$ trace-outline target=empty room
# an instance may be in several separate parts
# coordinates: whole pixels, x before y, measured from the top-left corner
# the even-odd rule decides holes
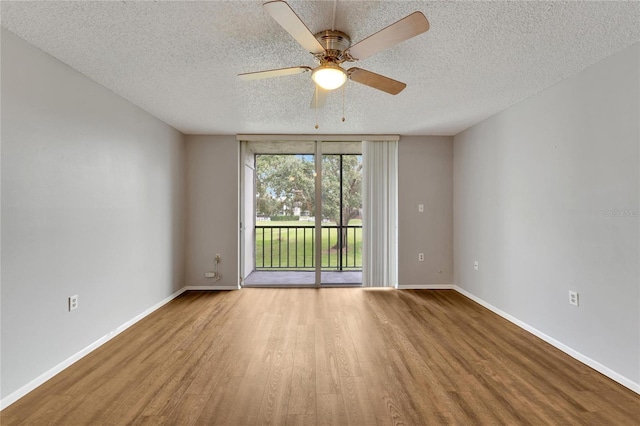
[[[345,0],[131,1],[0,1],[0,157],[0,424],[5,425],[260,425],[638,425],[640,416],[640,1],[349,1]]]

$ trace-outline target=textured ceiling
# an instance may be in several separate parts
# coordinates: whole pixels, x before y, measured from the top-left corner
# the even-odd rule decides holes
[[[315,66],[314,58],[302,49],[261,7],[261,1],[137,2],[117,1],[21,2],[1,1],[2,24],[6,28],[181,131],[190,134],[277,133],[370,134],[454,134],[570,76],[640,40],[640,2],[497,2],[337,1],[335,28],[349,34],[354,43],[412,12],[420,10],[429,18],[431,29],[424,34],[357,63],[361,67],[407,83],[406,90],[395,97],[353,82],[346,84],[344,107],[345,123],[341,122],[343,101],[340,91],[330,94],[326,107],[317,113],[308,107],[314,90],[309,74],[245,82],[235,77],[239,73],[300,65]],[[332,27],[333,1],[288,1],[313,33]],[[314,129],[317,118],[320,128]]]

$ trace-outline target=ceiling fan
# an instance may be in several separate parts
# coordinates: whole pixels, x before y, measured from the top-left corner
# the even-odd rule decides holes
[[[241,80],[253,80],[312,72],[311,77],[317,86],[311,104],[312,109],[324,106],[327,93],[342,86],[348,79],[394,95],[398,94],[406,87],[405,83],[356,67],[345,70],[341,65],[345,62],[354,62],[372,55],[425,32],[429,29],[429,22],[422,12],[415,12],[394,23],[353,45],[348,35],[343,32],[334,30],[324,30],[314,35],[285,1],[270,1],[263,4],[263,8],[304,48],[318,60],[319,64],[316,68],[300,66],[239,74]]]

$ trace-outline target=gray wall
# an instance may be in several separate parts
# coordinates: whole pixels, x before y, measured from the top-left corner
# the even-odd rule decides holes
[[[452,214],[453,146],[451,137],[402,137],[399,144],[399,285],[453,284],[453,233]],[[237,264],[238,256],[238,143],[235,136],[187,136],[187,170],[188,202],[186,277],[186,285],[193,286],[237,287],[238,275]],[[204,276],[204,272],[211,270],[215,253],[221,253],[223,260],[219,266],[224,278],[216,284]],[[417,262],[417,252],[425,252],[425,262]],[[418,203],[425,204],[425,213],[417,213]]]
[[[235,136],[186,136],[187,164],[187,210],[186,285],[193,286],[237,287],[239,275],[238,266],[238,190],[239,144]],[[213,270],[213,263],[216,253],[222,254],[219,270],[224,278],[214,284],[211,279],[204,277],[204,273]]]
[[[453,284],[453,138],[444,136],[402,136],[399,142],[399,159],[398,230],[399,286],[449,285]],[[423,262],[418,261],[419,252],[426,254]],[[418,212],[418,204],[424,204],[424,213]]]
[[[636,383],[640,383],[639,196],[639,117],[640,45],[636,44],[541,93],[466,130],[454,138],[454,213],[455,283],[467,291]],[[580,307],[568,304],[568,290],[579,291]],[[473,269],[473,260],[479,260],[479,271]]]
[[[1,378],[3,398],[172,294],[183,287],[184,273],[184,143],[180,133],[2,28],[1,60],[2,156],[1,216],[2,242],[1,337]],[[67,312],[67,296],[79,294],[79,309]]]

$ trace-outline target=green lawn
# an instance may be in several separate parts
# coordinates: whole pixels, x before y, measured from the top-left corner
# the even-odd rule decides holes
[[[315,233],[315,227],[313,222],[298,221],[280,222],[259,221],[256,227],[256,269],[275,267],[286,269],[302,269],[313,270],[315,263],[314,251]],[[343,269],[354,269],[358,270],[362,268],[362,228],[348,229],[346,249],[342,254]],[[329,270],[337,268],[339,252],[337,248],[329,249],[337,244],[338,229],[322,229],[322,268]],[[349,226],[361,226],[361,220],[352,220]],[[286,226],[299,228],[268,229],[270,226]],[[334,223],[325,223],[324,226],[334,226]]]

